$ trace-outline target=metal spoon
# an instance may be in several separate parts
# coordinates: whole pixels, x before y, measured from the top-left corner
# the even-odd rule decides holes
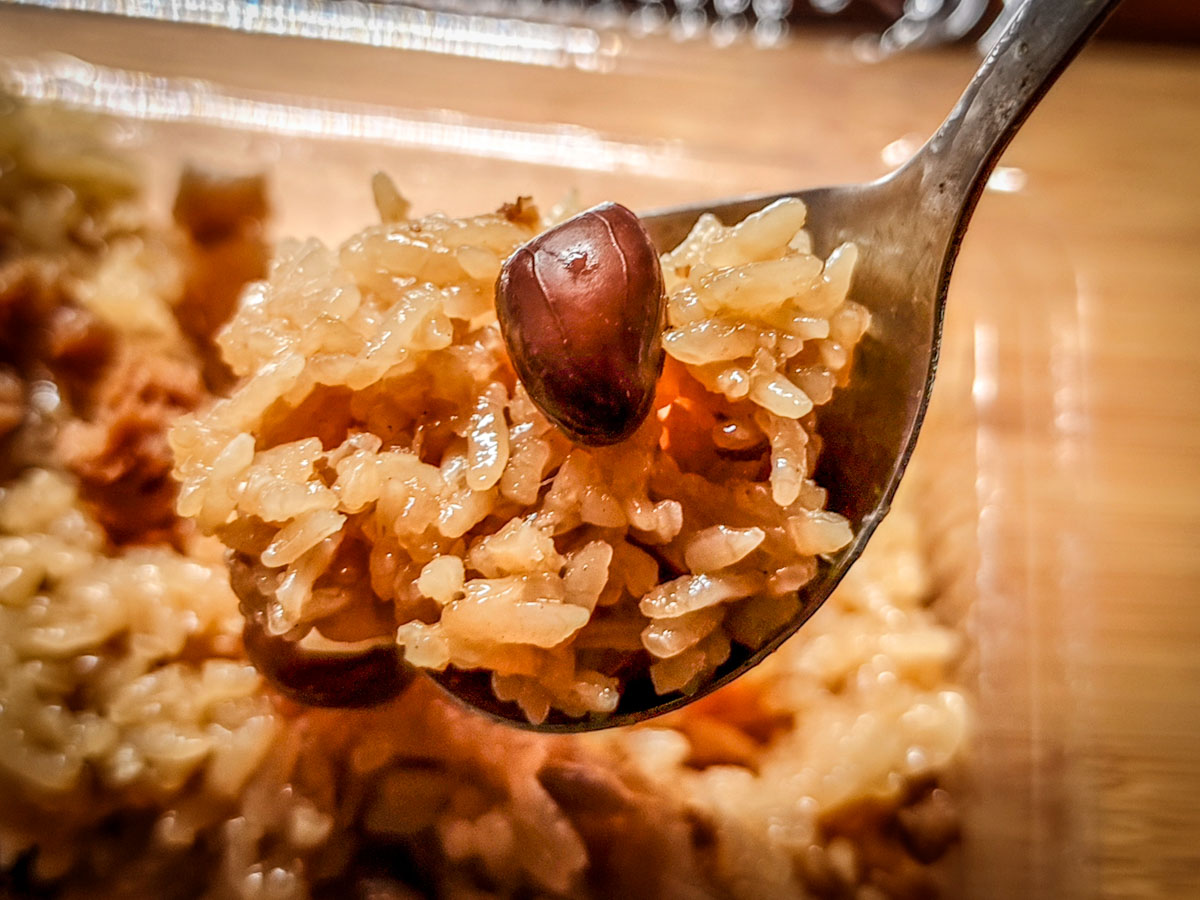
[[[642,217],[659,248],[675,247],[703,212],[732,224],[780,197],[799,197],[807,204],[814,252],[824,256],[841,243],[853,240],[861,250],[851,294],[872,313],[872,327],[857,351],[853,378],[820,413],[818,428],[825,444],[817,481],[829,490],[829,507],[848,517],[856,539],[827,563],[802,593],[801,613],[764,644],[753,650],[738,647],[711,680],[690,696],[659,697],[646,678],[628,683],[615,713],[575,721],[554,712],[540,725],[530,725],[515,706],[495,698],[486,673],[450,671],[433,676],[456,697],[491,715],[533,730],[567,732],[593,730],[640,721],[679,708],[731,681],[772,653],[819,608],[861,552],[887,511],[911,455],[928,402],[937,363],[945,299],[951,271],[967,224],[997,159],[1036,104],[1119,0],[1027,0],[998,40],[944,124],[906,165],[874,183],[831,187],[666,210]]]

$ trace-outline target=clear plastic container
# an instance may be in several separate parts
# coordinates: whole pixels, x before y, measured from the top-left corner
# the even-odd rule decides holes
[[[419,212],[437,208],[455,214],[493,207],[526,192],[549,204],[575,190],[584,204],[612,198],[641,209],[727,195],[873,178],[900,161],[937,123],[978,61],[968,49],[863,63],[845,38],[799,38],[785,49],[678,44],[664,38],[606,37],[554,53],[528,53],[523,63],[470,58],[472,43],[450,35],[439,54],[136,21],[0,9],[0,74],[20,93],[118,114],[120,138],[144,159],[162,209],[182,162],[271,171],[276,233],[337,239],[373,216],[369,173],[388,170]],[[1045,512],[1074,502],[1065,473],[1086,447],[1077,420],[1082,382],[1075,273],[1019,170],[1003,169],[980,205],[952,285],[942,364],[931,412],[909,477],[918,482],[943,615],[970,634],[962,675],[975,700],[973,748],[956,778],[967,801],[964,838],[948,897],[1089,897],[1095,890],[1093,809],[1085,777],[1063,757],[1073,719],[1061,713],[1086,686],[1072,677],[1077,655],[1060,586],[1073,576],[1074,537]]]

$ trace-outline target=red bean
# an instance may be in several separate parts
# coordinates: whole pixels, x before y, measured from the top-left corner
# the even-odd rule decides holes
[[[251,556],[231,552],[228,561],[232,586],[244,615],[243,642],[248,657],[263,676],[283,695],[306,706],[360,708],[383,703],[399,695],[415,676],[416,669],[404,662],[402,654],[395,645],[380,646],[344,653],[315,650],[305,647],[289,636],[270,634],[265,625],[268,605],[274,592],[265,582],[261,565]]]
[[[666,313],[661,269],[653,243],[635,215],[623,206],[608,202],[573,217],[522,246],[505,263],[497,282],[496,303],[500,327],[517,373],[536,406],[574,441],[594,445],[613,444],[630,436],[648,414],[664,359],[661,338]]]

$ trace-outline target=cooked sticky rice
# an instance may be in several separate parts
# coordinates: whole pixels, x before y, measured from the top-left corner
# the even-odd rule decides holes
[[[662,260],[668,295],[667,362],[651,415],[628,441],[600,449],[573,444],[546,419],[515,376],[496,321],[494,286],[502,261],[547,224],[527,200],[469,219],[388,217],[332,250],[315,241],[283,245],[267,280],[250,288],[218,339],[227,363],[242,379],[229,397],[178,422],[170,435],[181,487],[177,510],[255,565],[268,632],[291,639],[314,632],[343,641],[393,635],[409,665],[490,671],[493,691],[536,723],[554,707],[569,716],[612,712],[630,673],[648,673],[659,694],[692,693],[729,655],[732,641],[756,647],[798,610],[797,590],[816,574],[819,557],[837,551],[853,538],[846,519],[825,509],[827,493],[811,479],[820,446],[811,415],[850,374],[854,346],[869,323],[865,310],[846,297],[857,250],[845,244],[823,260],[811,254],[802,201],[779,201],[731,228],[704,216],[686,240]]]

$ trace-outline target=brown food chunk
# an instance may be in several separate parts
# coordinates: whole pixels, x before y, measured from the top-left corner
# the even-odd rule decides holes
[[[705,845],[704,823],[693,822],[671,799],[582,753],[574,758],[550,758],[537,773],[538,782],[554,800],[586,844],[589,860],[586,876],[594,897],[678,898],[698,898],[711,895],[702,885],[703,881],[699,864]]]
[[[115,339],[112,329],[101,322],[88,310],[76,304],[67,294],[62,282],[63,273],[25,258],[0,267],[0,362],[7,363],[24,380],[52,379],[77,412],[85,412],[103,368],[111,358]]]
[[[0,440],[4,439],[18,427],[24,418],[25,396],[24,383],[15,370],[8,366],[0,364]]]
[[[540,218],[537,207],[529,196],[520,196],[514,203],[504,203],[498,211],[509,221],[532,229],[540,228]]]
[[[396,645],[376,646],[357,652],[325,652],[307,649],[299,641],[268,634],[258,621],[248,620],[243,630],[243,641],[248,657],[258,670],[286,697],[307,706],[350,708],[370,707],[387,701],[399,695],[415,676],[415,670],[404,663]]]
[[[304,647],[293,636],[270,635],[265,625],[268,607],[273,597],[270,573],[249,555],[231,553],[229,557],[230,582],[246,620],[243,631],[243,641],[248,658],[284,697],[306,706],[352,708],[371,707],[395,698],[412,682],[416,670],[404,663],[402,655],[394,643],[348,652],[325,652]]]
[[[194,168],[188,168],[182,173],[173,211],[174,219],[199,243],[210,244],[230,239],[240,228],[257,227],[266,217],[269,211],[264,179],[261,175],[229,176],[207,172]]]
[[[69,296],[65,273],[31,259],[19,259],[0,269],[0,365],[6,365],[4,419],[24,449],[6,448],[6,466],[45,465],[51,455],[80,478],[81,493],[116,544],[173,540],[191,527],[176,518],[173,507],[177,489],[170,475],[172,458],[166,439],[167,426],[179,413],[191,410],[207,395],[192,357],[172,355],[159,346],[141,347],[126,340]],[[30,384],[39,381],[52,382],[64,401],[69,417],[61,427],[44,428],[45,435],[34,435],[27,402]],[[20,409],[12,404],[20,392]]]
[[[177,524],[174,508],[176,485],[170,476],[172,457],[166,438],[167,425],[178,415],[194,408],[206,394],[193,363],[163,355],[143,354],[127,348],[105,369],[95,390],[90,421],[71,421],[63,430],[60,450],[68,467],[80,478],[82,495],[94,506],[94,514],[117,544],[167,537]]]
[[[944,789],[934,787],[924,796],[912,804],[899,810],[898,820],[905,845],[917,860],[924,863],[931,863],[939,859],[960,836],[960,825],[959,816],[949,793]]]
[[[217,331],[234,312],[243,287],[249,282],[265,277],[270,253],[264,234],[264,222],[269,213],[266,180],[262,175],[231,177],[189,169],[182,174],[173,211],[176,220],[190,238],[185,257],[185,281],[183,295],[175,309],[176,318],[203,358],[205,381],[212,390],[222,390],[232,383],[233,378],[213,340]]]
[[[496,305],[499,322],[513,365],[535,404],[572,439],[591,445],[613,444],[631,435],[649,412],[664,356],[661,338],[666,313],[662,274],[655,247],[636,216],[620,204],[606,203],[577,215],[520,247],[505,263],[497,282]]]
[[[929,898],[939,896],[935,871],[929,867],[947,852],[959,838],[958,815],[946,791],[927,781],[912,784],[898,800],[863,796],[827,813],[821,820],[821,831],[829,847],[838,839],[848,839],[855,848],[863,882],[872,885],[888,897]],[[845,896],[844,890],[816,891],[821,896]]]
[[[56,375],[56,380],[67,389],[72,401],[83,407],[83,398],[95,388],[95,382],[99,372],[113,357],[114,337],[112,330],[99,321],[90,311],[74,305],[65,303],[55,308],[47,320],[43,341],[42,357]]]

